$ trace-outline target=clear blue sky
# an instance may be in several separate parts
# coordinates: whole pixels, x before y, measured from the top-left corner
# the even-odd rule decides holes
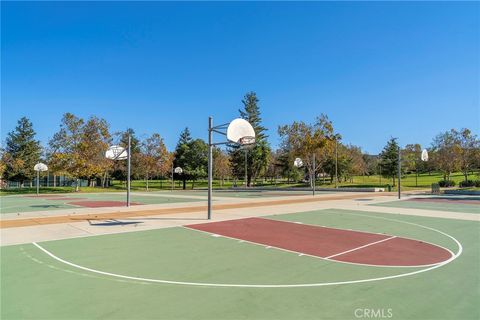
[[[125,2],[2,2],[1,75],[1,128],[2,140],[14,127],[18,118],[25,115],[31,119],[41,141],[46,142],[58,128],[62,114],[68,111],[83,117],[94,115],[107,118],[113,131],[133,127],[141,137],[156,131],[162,135],[170,149],[174,147],[181,129],[188,125],[195,137],[206,138],[207,117],[212,114],[216,123],[226,122],[237,116],[243,94],[252,90],[258,93],[265,127],[269,128],[270,141],[274,147],[278,145],[277,126],[297,120],[311,121],[322,112],[330,117],[346,142],[358,145],[371,154],[379,152],[389,137],[399,137],[401,145],[418,142],[426,147],[437,133],[452,128],[470,127],[478,134],[480,117],[479,104],[479,3],[323,2],[294,3],[278,2],[241,2],[174,3],[152,2],[133,3]]]

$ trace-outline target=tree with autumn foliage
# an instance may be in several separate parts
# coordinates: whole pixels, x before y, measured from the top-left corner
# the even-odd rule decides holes
[[[223,186],[225,178],[231,176],[232,173],[230,159],[229,155],[219,148],[215,147],[213,150],[213,175],[215,179],[219,179],[220,181],[220,185]]]
[[[464,128],[459,131],[455,130],[456,142],[458,144],[458,148],[454,149],[456,150],[460,171],[461,170],[464,176],[464,180],[468,182],[468,174],[474,170],[472,169],[478,169],[478,159],[480,156],[480,141],[477,136],[470,129]]]
[[[314,173],[327,162],[328,157],[333,151],[335,147],[335,141],[331,138],[335,135],[333,125],[326,115],[323,114],[316,118],[314,124],[308,124],[302,121],[299,122],[295,121],[290,125],[284,125],[279,127],[278,132],[282,140],[282,144],[285,150],[289,150],[291,160],[297,157],[301,158],[310,178],[310,182],[313,187]],[[315,154],[315,167],[313,159]]]
[[[70,113],[65,113],[61,122],[60,129],[49,142],[51,152],[50,157],[50,164],[57,168],[62,168],[70,176],[77,180],[76,187],[77,192],[79,189],[79,182],[80,178],[87,179],[90,186],[94,186],[95,179],[105,177],[106,171],[110,169],[112,165],[111,160],[105,159],[105,152],[110,144],[111,139],[108,123],[103,119],[93,116],[86,120],[78,117]]]
[[[157,176],[165,174],[171,166],[171,158],[168,152],[164,143],[163,139],[158,133],[154,133],[143,141],[140,146],[139,161],[140,169],[145,179],[147,192],[149,188],[149,179],[154,176]]]

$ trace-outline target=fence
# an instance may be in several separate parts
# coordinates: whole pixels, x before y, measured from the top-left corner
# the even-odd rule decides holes
[[[39,187],[75,187],[78,180],[64,176],[56,176],[50,175],[46,176],[40,177],[39,182]],[[3,180],[1,186],[6,189],[28,188],[37,186],[37,178],[23,181],[23,185],[21,181],[7,181]],[[80,187],[84,187],[88,186],[88,180],[80,179]]]

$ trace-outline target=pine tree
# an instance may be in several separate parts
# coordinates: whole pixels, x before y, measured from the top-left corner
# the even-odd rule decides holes
[[[34,165],[40,160],[41,148],[39,141],[34,139],[36,134],[33,128],[31,121],[26,117],[22,117],[18,122],[15,130],[9,133],[6,138],[6,143],[5,154],[7,155],[6,160],[5,177],[10,180],[20,181],[23,186],[24,180],[30,180],[35,177],[35,173],[33,169]]]
[[[386,177],[392,178],[392,183],[395,187],[395,178],[398,172],[398,150],[399,146],[396,138],[391,138],[387,143],[380,155],[380,164],[381,174]]]
[[[253,127],[256,135],[256,141],[262,141],[269,137],[265,135],[267,129],[261,125],[262,120],[261,115],[258,104],[259,100],[257,97],[255,92],[248,92],[244,97],[242,101],[243,106],[244,106],[243,110],[239,108],[240,117],[248,121]]]
[[[260,110],[258,104],[259,100],[257,97],[255,92],[248,92],[242,101],[243,109],[239,109],[240,116],[251,124],[255,131],[256,137],[256,142],[253,148],[241,148],[241,146],[235,145],[230,146],[229,152],[231,157],[232,169],[234,175],[238,178],[244,177],[245,173],[245,157],[247,160],[247,186],[251,186],[252,182],[266,169],[268,162],[268,158],[271,151],[270,147],[267,141],[266,128],[262,126],[261,122],[262,122]]]
[[[175,150],[174,167],[181,167],[184,171],[178,176],[183,182],[183,189],[186,189],[186,180],[192,180],[193,182],[199,178],[207,175],[208,145],[201,139],[197,139],[193,140],[187,127],[181,134]],[[192,188],[195,186],[192,183]]]
[[[186,189],[186,181],[188,177],[187,173],[185,169],[188,164],[189,153],[190,149],[190,145],[192,141],[191,135],[188,127],[186,127],[181,133],[177,144],[175,149],[174,160],[174,167],[180,167],[185,171],[176,179],[180,178],[183,182],[183,189]]]

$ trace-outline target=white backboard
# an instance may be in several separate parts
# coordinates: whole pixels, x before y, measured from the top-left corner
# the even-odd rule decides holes
[[[246,140],[250,144],[254,143],[255,132],[251,124],[247,121],[241,118],[237,118],[232,121],[229,125],[227,129],[227,139],[231,142],[242,144],[242,140]],[[249,139],[241,139],[246,137]]]
[[[105,156],[106,158],[114,160],[123,160],[127,159],[128,155],[128,153],[126,149],[120,146],[114,145],[113,145],[106,151]]]
[[[425,148],[422,152],[421,156],[421,160],[424,161],[428,161],[429,155],[428,156],[428,152]]]
[[[175,173],[179,174],[183,173],[183,169],[180,167],[176,167],[174,170]]]
[[[296,158],[294,161],[294,166],[298,168],[299,168],[303,166],[303,162],[301,158]]]
[[[34,166],[34,170],[37,171],[48,171],[48,169],[47,165],[46,165],[42,163],[38,163]]]

